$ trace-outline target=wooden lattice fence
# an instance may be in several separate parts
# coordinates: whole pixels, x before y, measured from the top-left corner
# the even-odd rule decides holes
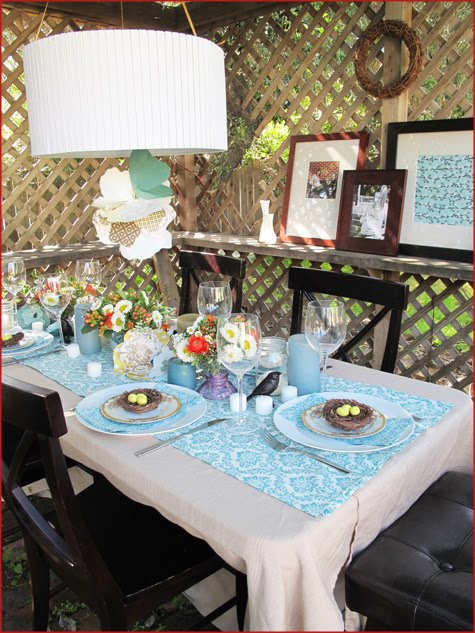
[[[367,167],[383,166],[382,102],[364,93],[355,78],[353,48],[368,25],[385,17],[386,4],[382,2],[315,2],[287,8],[260,18],[254,18],[208,32],[207,36],[220,44],[226,53],[229,110],[242,115],[256,138],[273,119],[285,122],[289,135],[271,157],[255,166],[240,168],[237,163],[228,181],[221,182],[207,157],[195,156],[196,182],[197,229],[208,232],[257,235],[260,223],[259,199],[270,199],[277,229],[279,225],[290,135],[345,130],[368,130],[371,136]],[[23,45],[35,39],[43,16],[26,12],[20,4],[15,9],[3,9],[3,66],[2,87],[3,191],[2,222],[4,251],[19,251],[94,241],[91,201],[99,194],[99,178],[110,167],[121,163],[115,159],[40,159],[30,156],[22,58]],[[466,389],[472,381],[472,287],[465,281],[403,273],[400,278],[411,286],[410,305],[405,317],[397,370],[406,375]],[[473,39],[472,2],[415,2],[412,6],[412,23],[424,45],[424,66],[418,81],[409,89],[408,120],[472,116]],[[248,276],[243,304],[260,313],[266,333],[287,334],[291,296],[286,285],[286,267],[300,261],[256,254],[247,254]],[[112,288],[118,280],[154,293],[157,281],[152,262],[126,262],[117,256],[103,258],[107,286]],[[39,37],[101,26],[46,14]],[[373,49],[367,69],[376,82],[384,76],[383,52],[380,46]],[[348,314],[357,322],[365,315],[366,306],[348,304]],[[364,364],[371,358],[370,342],[357,353]],[[73,267],[67,256],[61,266],[71,272]],[[169,252],[176,272],[176,248]]]

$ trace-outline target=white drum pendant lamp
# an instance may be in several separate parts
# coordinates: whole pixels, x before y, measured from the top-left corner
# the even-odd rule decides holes
[[[148,149],[154,156],[218,152],[227,150],[226,102],[224,52],[212,42],[196,36],[160,31],[126,29],[85,31],[49,36],[26,45],[23,57],[32,155],[60,157],[125,157],[134,149]]]

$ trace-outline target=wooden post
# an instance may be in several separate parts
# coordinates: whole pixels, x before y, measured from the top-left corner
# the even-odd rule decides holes
[[[404,43],[392,37],[385,36],[384,41],[383,82],[385,86],[398,81],[407,68],[408,62],[408,52]],[[381,167],[385,168],[387,140],[387,124],[393,122],[406,121],[408,108],[408,93],[406,89],[400,96],[382,100],[381,114],[382,118],[381,151]],[[410,26],[412,19],[412,2],[386,2],[385,7],[385,19],[401,20]]]
[[[170,258],[168,249],[162,249],[152,257],[152,259],[158,280],[159,289],[166,304],[177,309],[178,311],[179,303],[179,294]]]
[[[403,42],[391,37],[385,37],[384,45],[383,78],[383,84],[388,85],[398,81],[407,68],[408,60],[408,51]],[[388,123],[393,122],[406,121],[408,108],[408,90],[396,97],[382,100],[381,114],[382,118],[381,151],[381,167],[384,168],[386,163],[387,131]],[[382,361],[390,317],[386,316],[375,328],[373,344],[373,367],[379,368]],[[385,19],[401,20],[410,26],[412,19],[412,2],[386,2],[385,7]],[[371,270],[367,270],[371,276],[392,281],[399,281],[400,275],[396,272]]]

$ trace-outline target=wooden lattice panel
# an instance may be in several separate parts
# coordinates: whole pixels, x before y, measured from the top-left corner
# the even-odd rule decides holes
[[[299,7],[287,8],[261,19],[245,21],[213,34],[226,51],[229,100],[236,112],[244,112],[259,134],[274,117],[279,117],[290,127],[290,135],[334,131],[367,130],[371,133],[367,167],[378,167],[381,163],[381,100],[366,94],[357,82],[354,72],[354,48],[367,26],[384,18],[384,2],[347,3],[327,2],[323,3],[306,3]],[[473,106],[472,82],[473,72],[472,45],[473,36],[472,2],[422,2],[413,4],[413,24],[424,45],[424,67],[417,81],[410,89],[409,119],[448,118],[452,116],[471,116]],[[201,160],[197,166],[207,186],[199,192],[199,229],[208,231],[235,232],[246,235],[257,235],[260,220],[258,199],[270,199],[278,229],[287,166],[284,157],[291,141],[287,138],[273,157],[266,161],[264,178],[260,167],[259,189],[253,188],[250,196],[249,175],[241,182],[236,173],[230,182],[215,187],[215,177]],[[370,54],[367,67],[368,75],[373,82],[381,81],[383,70],[383,52],[379,44]]]

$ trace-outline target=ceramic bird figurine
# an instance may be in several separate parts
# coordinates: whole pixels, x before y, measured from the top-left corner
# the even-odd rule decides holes
[[[279,383],[281,372],[276,371],[272,371],[265,377],[247,397],[247,401],[259,395],[270,395],[274,392],[277,387]]]

